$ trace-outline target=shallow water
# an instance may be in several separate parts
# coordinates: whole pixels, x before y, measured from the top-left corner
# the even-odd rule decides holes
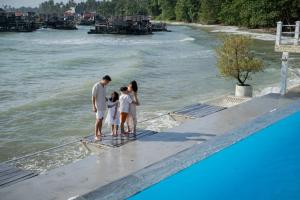
[[[110,93],[134,79],[138,81],[140,87],[139,94],[142,105],[138,109],[139,120],[159,115],[182,106],[232,92],[234,81],[220,78],[215,67],[215,55],[214,50],[219,41],[220,33],[210,33],[199,28],[183,26],[169,26],[173,32],[167,33],[157,33],[146,36],[87,35],[88,27],[81,27],[76,31],[66,31],[46,29],[30,33],[0,33],[0,157],[1,161],[64,143],[89,134],[93,131],[94,115],[91,110],[91,87],[105,74],[110,74],[113,80],[108,89]],[[273,52],[273,42],[267,41],[254,41],[255,53],[264,59],[267,67],[264,73],[255,74],[252,81],[257,93],[265,92],[264,88],[276,86],[279,81],[280,55]],[[60,152],[65,156],[51,157],[51,162],[79,159],[87,153],[79,146]],[[140,125],[141,128],[161,130],[177,124],[165,116],[163,119],[155,120]],[[27,166],[35,166],[33,158]],[[40,166],[44,168],[48,164]]]

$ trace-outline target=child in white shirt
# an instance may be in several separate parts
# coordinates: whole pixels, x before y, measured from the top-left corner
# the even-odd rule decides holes
[[[120,117],[119,108],[119,95],[118,93],[114,91],[109,99],[107,103],[108,109],[108,113],[105,122],[106,123],[111,126],[111,128],[112,136],[114,137],[118,136],[118,128],[120,124],[120,120],[119,115]]]
[[[136,103],[136,102],[132,100],[130,96],[129,95],[128,88],[126,87],[121,87],[120,89],[121,93],[120,100],[119,98],[120,106],[120,124],[121,134],[125,134],[125,132],[124,125],[127,119],[129,111],[129,107],[131,103],[137,104]]]

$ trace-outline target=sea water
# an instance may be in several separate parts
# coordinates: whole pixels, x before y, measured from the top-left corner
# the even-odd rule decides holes
[[[112,77],[112,82],[108,87],[108,95],[114,90],[118,91],[121,86],[126,85],[132,80],[136,80],[139,84],[139,97],[142,105],[138,107],[138,114],[139,120],[144,120],[187,105],[229,93],[234,90],[234,81],[225,79],[219,76],[216,68],[215,49],[220,42],[220,34],[207,31],[200,28],[184,26],[170,26],[171,32],[161,32],[143,36],[105,35],[91,35],[87,34],[90,27],[81,27],[74,31],[43,29],[30,33],[0,33],[0,162],[9,159],[61,144],[92,133],[95,119],[95,115],[92,111],[91,98],[91,88],[103,75],[108,74]],[[256,74],[251,81],[257,93],[267,87],[279,85],[280,54],[273,52],[273,41],[256,41],[254,43],[254,53],[265,60],[266,67],[265,72]],[[25,167],[42,170],[84,157],[87,152],[77,145],[51,155],[32,158]],[[166,116],[158,120],[153,120],[139,125],[139,127],[155,130],[162,130],[177,124]]]

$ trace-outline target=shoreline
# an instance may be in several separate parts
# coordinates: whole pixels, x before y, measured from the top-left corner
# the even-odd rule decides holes
[[[0,191],[1,197],[8,200],[25,199],[32,199],[39,197],[45,199],[76,199],[80,200],[97,199],[125,199],[176,173],[241,140],[283,117],[288,115],[295,110],[300,103],[299,88],[294,89],[286,97],[282,97],[278,94],[272,94],[253,99],[243,104],[200,118],[192,120],[188,120],[179,126],[151,135],[119,147],[120,148],[111,148],[98,155],[93,155],[76,162],[57,168],[35,177],[1,189]],[[125,190],[119,189],[131,182],[135,183]],[[117,162],[112,165],[112,156]],[[149,154],[149,149],[153,150]]]
[[[203,28],[208,28],[210,33],[225,33],[241,35],[245,35],[249,36],[254,39],[266,41],[275,41],[276,37],[275,34],[272,34],[273,31],[269,31],[273,29],[270,29],[268,32],[267,29],[249,29],[241,27],[235,26],[219,25],[221,24],[206,25],[198,23],[192,23],[173,21],[162,21],[154,20],[151,22],[160,23],[166,23],[167,25],[182,26],[187,26]]]

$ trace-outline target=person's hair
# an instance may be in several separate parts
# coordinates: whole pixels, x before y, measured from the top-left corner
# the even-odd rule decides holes
[[[133,91],[136,92],[138,91],[138,86],[136,81],[134,80],[130,82],[131,86]]]
[[[111,94],[110,101],[115,102],[118,100],[119,100],[119,94],[115,91]]]
[[[125,92],[129,89],[126,87],[121,87],[120,90],[121,92]]]
[[[111,77],[109,75],[105,75],[102,79],[103,80],[110,81],[108,82],[112,81]]]

